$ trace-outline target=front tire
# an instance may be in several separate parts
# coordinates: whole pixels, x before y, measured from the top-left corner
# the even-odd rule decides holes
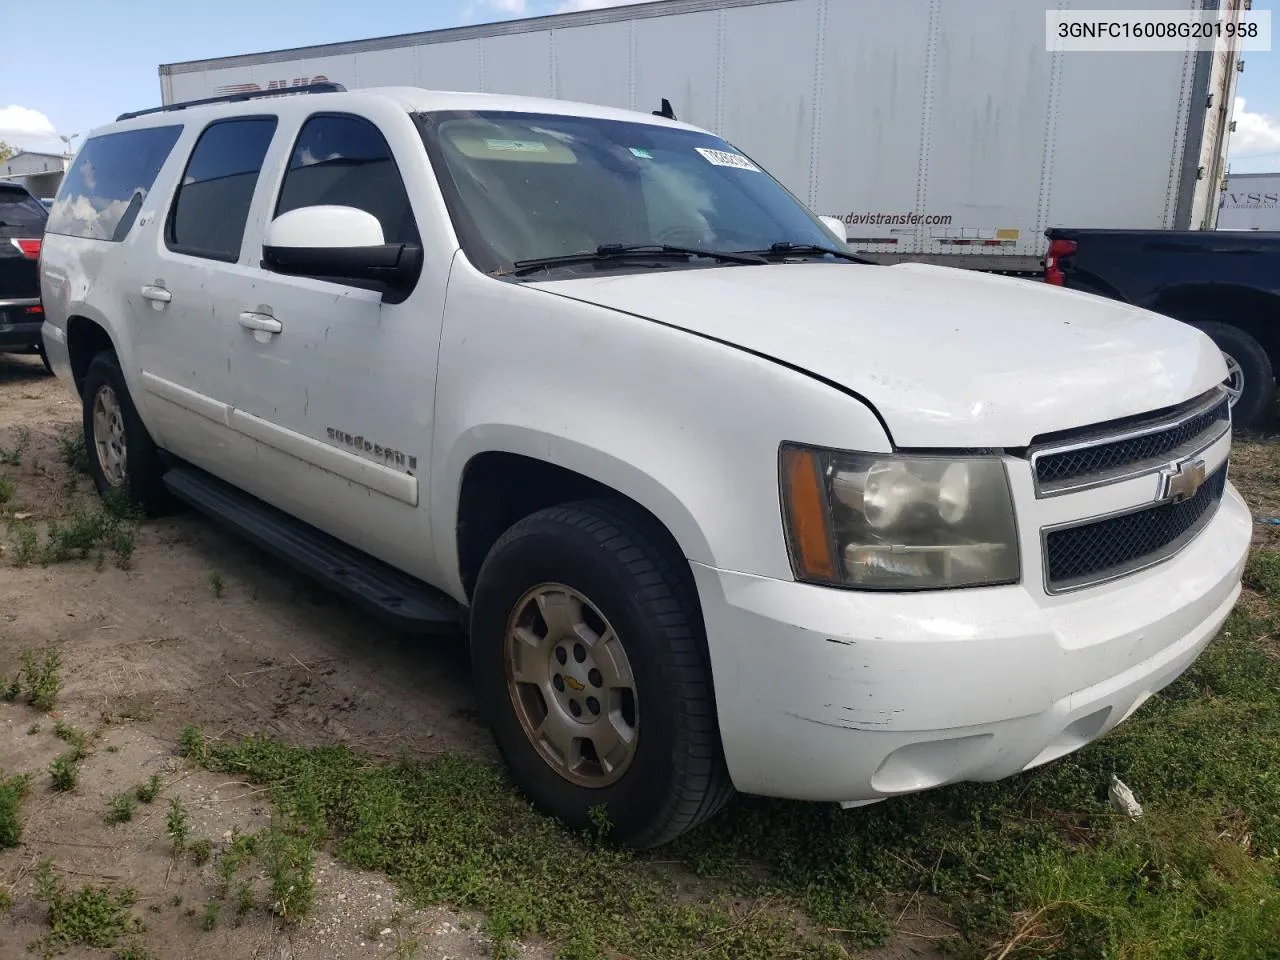
[[[120,492],[149,515],[155,515],[163,511],[166,499],[162,478],[163,470],[158,451],[136,411],[114,351],[106,350],[96,355],[90,364],[82,385],[83,411],[83,428],[90,475],[100,496]]]
[[[702,616],[686,561],[651,519],[622,505],[600,500],[547,508],[520,521],[499,539],[482,566],[473,598],[471,644],[477,691],[496,741],[518,785],[539,808],[576,830],[591,826],[593,808],[603,806],[614,842],[639,848],[658,846],[689,830],[718,811],[733,793],[721,751]]]
[[[1224,384],[1231,396],[1233,423],[1245,429],[1261,426],[1275,392],[1274,373],[1270,359],[1264,347],[1253,337],[1238,327],[1214,321],[1206,321],[1192,324],[1211,338],[1223,353],[1229,372]]]

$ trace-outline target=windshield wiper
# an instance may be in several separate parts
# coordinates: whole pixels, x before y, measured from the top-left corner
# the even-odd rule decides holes
[[[763,255],[752,252],[734,252],[709,250],[661,244],[602,244],[595,251],[515,261],[509,274],[522,275],[546,268],[561,266],[620,260],[640,260],[705,258],[727,263],[750,264],[756,265],[768,262]]]
[[[766,258],[775,258],[819,256],[828,255],[845,261],[863,264],[876,265],[875,261],[847,252],[816,244],[783,241],[773,243],[768,249],[743,251],[739,252]]]

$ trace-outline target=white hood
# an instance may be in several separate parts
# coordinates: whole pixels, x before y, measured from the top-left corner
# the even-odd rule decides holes
[[[866,398],[886,421],[895,444],[902,447],[1019,447],[1039,434],[1088,425],[1176,404],[1211,388],[1226,377],[1225,363],[1211,340],[1187,325],[1122,303],[1028,281],[958,269],[911,264],[883,267],[813,263],[659,271],[537,283],[539,289],[644,317],[734,344],[834,381]]]

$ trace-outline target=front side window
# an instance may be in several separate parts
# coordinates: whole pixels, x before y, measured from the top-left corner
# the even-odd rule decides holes
[[[381,224],[385,243],[419,243],[419,237],[404,183],[389,147],[378,128],[366,119],[347,115],[321,114],[309,118],[300,131],[282,187],[275,215],[280,215],[298,208],[319,205],[337,205],[357,208],[375,216]]]
[[[720,252],[767,251],[778,243],[832,250],[836,243],[823,224],[778,182],[720,138],[708,134],[650,124],[577,117],[491,112],[442,112],[421,116],[423,134],[467,255],[483,270],[500,274],[523,262],[588,253],[610,246],[676,246]]]
[[[251,117],[216,121],[203,131],[193,150],[172,205],[166,228],[166,243],[173,251],[232,263],[238,260],[254,192],[266,153],[277,126],[275,117]]]
[[[47,230],[51,233],[91,239],[119,242],[127,236],[148,193],[183,129],[181,125],[168,125],[99,135],[86,141],[64,178],[50,211]]]

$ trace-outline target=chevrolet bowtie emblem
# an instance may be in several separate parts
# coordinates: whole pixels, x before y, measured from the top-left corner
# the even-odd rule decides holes
[[[1170,465],[1161,471],[1159,491],[1157,499],[1163,501],[1181,502],[1194,496],[1205,481],[1205,461],[1200,459]]]

